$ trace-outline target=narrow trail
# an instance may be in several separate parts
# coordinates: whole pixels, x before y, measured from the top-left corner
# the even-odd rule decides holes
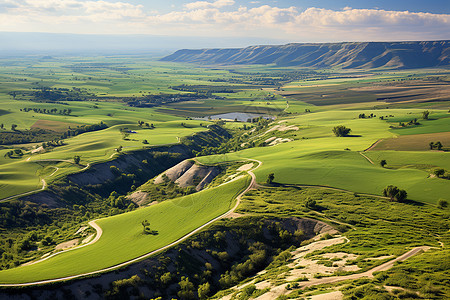
[[[54,167],[55,169],[56,170],[49,175],[47,176],[49,177],[53,176],[59,169],[59,167]]]
[[[374,165],[374,163],[371,159],[361,152],[359,152],[360,155],[364,157],[367,161],[373,165]]]
[[[36,261],[24,264],[22,265],[31,265],[42,262],[57,255],[74,250],[85,247],[94,243],[98,241],[100,238],[103,232],[101,228],[101,227],[96,224],[95,220],[91,220],[88,224],[96,230],[96,235],[93,240],[85,244],[84,244],[71,248],[57,252],[54,253]]]
[[[383,139],[379,139],[366,149],[363,151],[366,152],[372,150],[373,148],[377,146],[377,144],[381,142],[382,140],[383,142]]]
[[[42,179],[41,178],[42,188],[35,190],[19,194],[18,194],[1,199],[0,202],[4,202],[12,199],[29,195],[33,194],[37,192],[45,190],[45,189],[47,186],[46,180]]]
[[[42,187],[42,188],[23,193],[10,196],[6,198],[0,199],[0,202],[4,202],[12,199],[29,195],[45,190],[47,187],[47,183],[45,179],[41,179]],[[70,160],[52,159],[46,159],[42,160],[34,160],[30,162],[46,162],[50,161],[55,162],[68,162],[74,164],[74,162]],[[78,172],[82,172],[90,168],[90,163],[88,163],[85,167],[79,170]],[[47,176],[49,177],[53,176],[60,168],[56,167],[53,167],[57,169],[49,175]],[[29,162],[31,157],[30,157],[25,160]]]
[[[251,177],[251,181],[247,188],[236,197],[236,203],[230,210],[200,226],[177,240],[165,246],[133,259],[110,267],[95,271],[76,275],[53,279],[26,283],[12,284],[0,284],[0,287],[18,287],[40,285],[70,280],[87,276],[108,272],[131,264],[139,261],[176,245],[190,237],[216,221],[227,217],[233,213],[240,203],[242,196],[255,186],[256,178],[255,174],[252,172],[262,165],[261,161],[253,159],[248,159],[246,160],[257,162],[258,165],[247,172]],[[97,235],[92,241],[84,245],[66,250],[65,251],[72,251],[92,244],[99,240],[102,234],[102,229],[94,222],[97,220],[89,221],[89,225],[93,227],[97,230]],[[47,260],[49,258],[64,252],[64,251],[61,251],[36,262]]]

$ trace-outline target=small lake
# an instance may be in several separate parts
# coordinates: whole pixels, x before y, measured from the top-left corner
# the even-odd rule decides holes
[[[218,120],[218,119],[235,121],[236,120],[240,122],[246,122],[250,119],[252,119],[262,117],[266,119],[276,119],[272,116],[263,114],[248,113],[238,112],[230,112],[232,113],[227,113],[208,116],[201,118],[196,118],[198,119],[207,120],[210,118],[213,120]]]

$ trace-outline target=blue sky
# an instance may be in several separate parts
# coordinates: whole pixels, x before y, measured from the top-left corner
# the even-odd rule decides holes
[[[175,0],[170,1],[116,0],[0,0],[0,31],[9,32],[33,32],[95,34],[147,34],[152,35],[227,38],[245,38],[275,40],[294,42],[380,41],[403,40],[431,40],[450,39],[450,0],[377,0],[373,1],[301,0],[297,1],[287,0],[203,0],[197,1]]]

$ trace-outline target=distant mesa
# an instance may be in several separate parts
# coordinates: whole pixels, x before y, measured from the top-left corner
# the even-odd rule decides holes
[[[179,50],[172,54],[161,59],[161,61],[182,62],[210,65],[274,64],[278,66],[290,66],[320,68],[336,67],[346,69],[365,69],[376,68],[399,69],[425,68],[446,66],[450,65],[450,41],[423,41],[401,42],[354,42],[332,43],[293,43],[282,45],[251,46],[246,48],[202,49],[193,50],[187,49]]]

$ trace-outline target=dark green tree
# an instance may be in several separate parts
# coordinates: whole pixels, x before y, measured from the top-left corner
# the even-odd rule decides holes
[[[430,117],[429,116],[430,112],[427,110],[422,113],[422,118],[426,120]]]
[[[444,176],[445,170],[442,168],[437,168],[433,170],[433,172],[437,177],[441,177],[443,174]]]
[[[440,198],[442,199],[439,199],[437,204],[438,206],[438,208],[442,209],[448,207],[448,203],[447,200]]]
[[[143,233],[147,233],[150,229],[149,226],[150,228],[150,224],[148,220],[143,220],[141,223],[143,227]]]
[[[404,190],[402,190],[395,186],[391,185],[388,186],[383,189],[383,194],[385,197],[389,197],[391,201],[396,201],[401,202],[407,198],[407,192]]]
[[[209,292],[210,294],[210,286],[209,282],[207,282],[199,286],[198,289],[198,296],[201,300],[209,298],[208,297]]]
[[[309,208],[309,209],[313,210],[317,208],[317,204],[315,200],[313,199],[307,199],[306,204],[305,202],[305,207]]]
[[[266,184],[272,184],[274,180],[275,176],[274,178],[274,173],[270,173],[267,178],[266,182],[268,183]]]
[[[351,131],[351,129],[346,127],[342,125],[337,125],[339,126],[335,126],[332,131],[338,137],[343,137],[348,136],[348,135]]]
[[[431,151],[435,146],[433,142],[430,142],[429,145]]]
[[[81,159],[80,156],[77,155],[73,157],[74,163],[78,165],[79,164]]]
[[[386,160],[381,160],[380,163],[380,164],[383,168],[387,163]]]
[[[181,299],[193,299],[195,298],[194,291],[194,284],[191,282],[190,282],[188,277],[183,276],[182,278],[181,276],[181,281],[179,282],[180,290],[177,294]]]

